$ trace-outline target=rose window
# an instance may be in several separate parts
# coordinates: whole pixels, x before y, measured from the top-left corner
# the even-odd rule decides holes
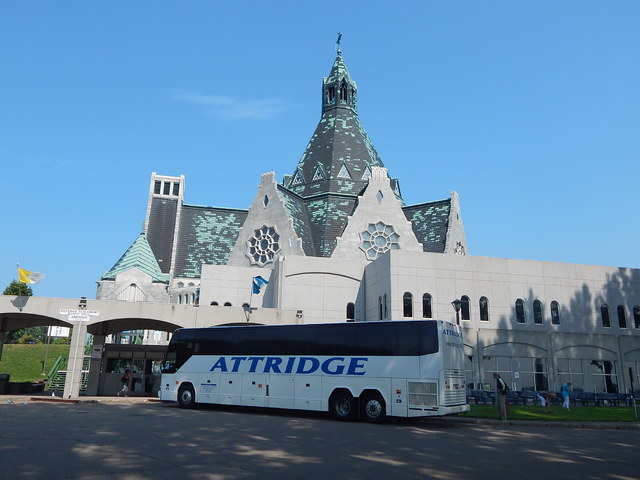
[[[361,241],[362,239],[360,248],[365,252],[367,259],[374,260],[380,255],[392,249],[399,249],[399,236],[391,225],[387,225],[382,222],[378,222],[369,224],[366,230],[360,233]]]
[[[276,232],[274,227],[263,226],[259,229],[254,231],[254,235],[248,242],[248,255],[251,259],[251,263],[263,266],[274,261],[276,254],[280,251],[279,240],[279,236]]]

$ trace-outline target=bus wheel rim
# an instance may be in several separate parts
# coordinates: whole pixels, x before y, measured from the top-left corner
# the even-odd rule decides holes
[[[336,407],[336,409],[339,414],[343,416],[345,416],[349,414],[351,410],[351,406],[350,402],[346,399],[341,399],[337,402]]]
[[[371,418],[379,418],[382,412],[382,408],[381,403],[376,400],[369,400],[366,404],[365,409],[367,413],[367,415]]]

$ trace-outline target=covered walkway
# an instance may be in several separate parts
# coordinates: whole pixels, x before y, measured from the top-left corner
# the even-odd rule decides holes
[[[82,376],[82,372],[87,334],[93,335],[87,395],[96,395],[98,391],[100,367],[103,361],[106,336],[124,331],[137,330],[154,330],[170,332],[182,327],[204,327],[236,323],[280,324],[301,322],[300,314],[297,310],[251,309],[232,307],[165,304],[103,300],[11,296],[1,295],[0,300],[0,354],[1,358],[5,332],[36,326],[60,326],[72,328],[63,399],[79,398]]]

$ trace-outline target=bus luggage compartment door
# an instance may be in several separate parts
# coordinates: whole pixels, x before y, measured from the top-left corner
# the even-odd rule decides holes
[[[294,408],[302,410],[322,410],[324,409],[321,397],[321,376],[309,375],[297,375],[294,381],[295,385],[294,389],[295,393],[295,397]]]
[[[268,384],[268,389],[267,406],[275,408],[286,408],[290,409],[294,408],[294,377],[289,375],[269,375]]]
[[[242,382],[241,374],[220,374],[219,387],[219,393],[218,402],[222,404],[228,404],[230,405],[241,404]]]
[[[241,405],[252,406],[267,406],[267,375],[253,374],[244,374],[242,381]]]

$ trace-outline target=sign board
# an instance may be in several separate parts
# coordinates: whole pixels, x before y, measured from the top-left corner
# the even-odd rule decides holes
[[[60,309],[59,313],[62,315],[68,315],[68,321],[89,321],[91,316],[98,316],[100,312],[96,310],[82,309]]]
[[[49,326],[48,329],[47,335],[50,337],[60,337],[64,338],[69,337],[70,333],[70,328],[68,327],[56,326]]]
[[[97,316],[99,315],[99,311],[95,310],[85,309],[60,309],[59,313],[62,315],[81,314],[93,316]]]

